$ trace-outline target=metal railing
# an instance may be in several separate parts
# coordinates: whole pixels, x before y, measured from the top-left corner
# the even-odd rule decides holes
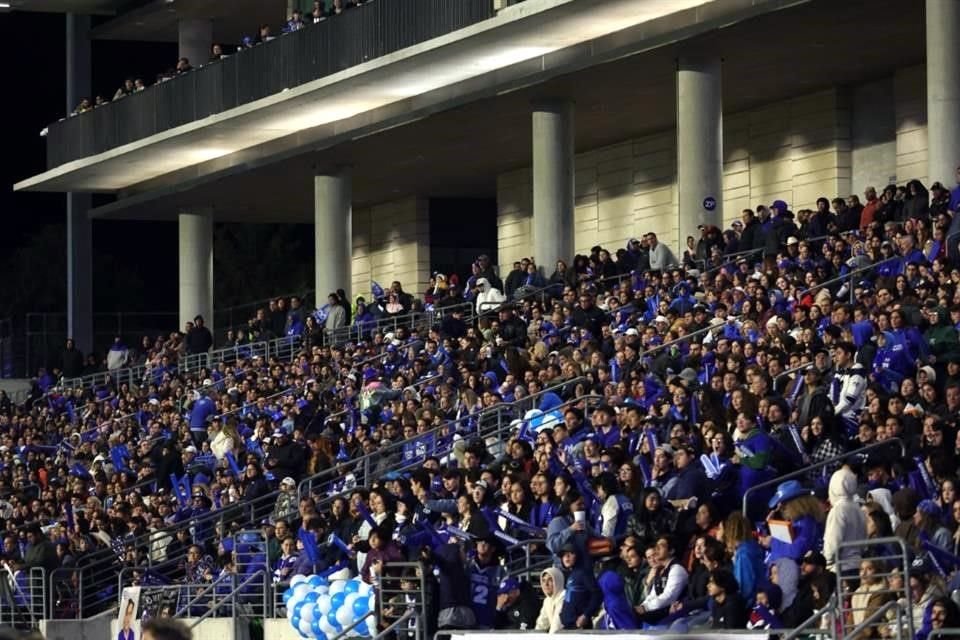
[[[131,567],[125,564],[120,556],[126,548],[148,548],[159,539],[173,540],[181,529],[196,533],[220,531],[227,538],[231,529],[241,530],[249,526],[255,526],[273,512],[278,492],[271,492],[253,500],[238,502],[193,518],[188,518],[170,527],[124,541],[123,547],[119,549],[104,547],[94,551],[82,567],[56,569],[51,575],[52,590],[58,599],[73,601],[75,606],[63,606],[58,617],[68,619],[82,619],[109,609],[122,588],[136,583],[138,572],[163,580],[174,580],[181,572],[187,549],[173,556],[157,557],[152,553],[147,553],[144,566]],[[58,596],[58,590],[64,592]]]
[[[895,638],[914,639],[914,623],[911,609],[913,605],[910,583],[911,558],[907,543],[900,537],[893,536],[865,540],[841,541],[837,549],[837,629],[839,638],[854,638],[867,629],[875,629],[885,624],[895,625],[893,629]],[[884,569],[874,573],[873,578],[884,581],[884,588],[869,591],[870,595],[885,595],[892,600],[876,611],[868,607],[854,607],[852,600],[855,591],[851,590],[849,581],[859,570],[859,566],[843,570],[842,552],[847,549],[855,549],[861,552],[869,548],[874,548],[879,552],[869,557]],[[903,584],[900,588],[889,587],[888,578],[901,577]],[[860,623],[853,624],[855,614],[861,612],[866,616]],[[908,603],[906,612],[898,602],[901,597]],[[883,553],[897,548],[900,553]],[[893,620],[888,615],[892,609],[894,613]]]
[[[185,355],[175,364],[177,373],[195,373],[205,368],[211,368],[220,364],[229,364],[239,360],[259,356],[265,359],[273,357],[290,360],[299,350],[300,336],[284,336],[272,340],[220,348],[206,353]],[[62,388],[81,389],[110,384],[120,386],[125,383],[132,387],[138,385],[155,375],[154,368],[148,364],[141,364],[110,371],[99,372],[75,378],[64,378],[61,383]]]
[[[816,611],[799,625],[781,637],[781,640],[797,640],[798,638],[816,634],[823,635],[828,635],[832,638],[835,638],[837,607],[837,594],[833,594],[824,606]],[[825,617],[827,620],[827,630],[819,629]]]
[[[378,629],[372,636],[381,637],[393,629],[399,629],[403,621],[414,620],[414,637],[418,640],[424,639],[424,628],[431,603],[427,600],[431,591],[426,588],[426,568],[417,562],[396,562],[385,564],[381,575],[377,577],[377,617]],[[415,587],[412,589],[403,589],[403,582]],[[381,632],[378,627],[384,627]]]
[[[48,600],[46,574],[45,569],[38,567],[23,569],[13,573],[7,568],[0,569],[0,626],[9,626],[16,629],[27,630],[36,628],[41,620],[47,618]]]
[[[323,345],[336,346],[366,339],[376,333],[385,334],[389,332],[395,332],[401,328],[410,331],[414,329],[425,330],[440,322],[446,316],[459,311],[469,316],[473,303],[466,302],[454,305],[435,307],[429,310],[415,311],[404,314],[382,317],[368,323],[359,324],[355,323],[336,329],[331,333],[324,332]]]
[[[875,269],[879,266],[890,262],[903,260],[902,256],[896,256],[875,262],[869,265],[852,270],[844,274],[817,284],[801,291],[798,295],[803,295],[821,289],[829,289],[830,285],[841,283],[851,279],[855,276]],[[851,305],[855,302],[855,296],[854,294],[856,287],[851,286],[849,292]]]
[[[796,478],[807,477],[811,472],[824,467],[840,463],[854,456],[861,455],[868,451],[898,443],[903,457],[907,455],[906,445],[900,437],[893,437],[882,441],[873,443],[849,452],[844,453],[813,464],[807,465],[800,469],[757,484],[750,487],[745,491],[742,500],[742,513],[747,516],[749,496],[762,489],[778,485],[785,481]]]
[[[304,479],[298,485],[299,495],[304,496],[318,494],[339,495],[342,491],[335,491],[336,485],[342,481],[345,475],[344,470],[349,469],[353,473],[356,486],[364,486],[367,478],[378,478],[389,472],[401,472],[417,466],[428,456],[444,457],[453,453],[455,446],[452,437],[458,426],[476,422],[477,428],[476,436],[486,440],[498,437],[513,419],[523,416],[518,414],[517,408],[522,402],[524,407],[548,393],[556,393],[586,380],[582,377],[563,381],[512,403],[501,403],[486,409],[445,423],[422,433],[418,433],[412,441],[400,440],[369,454],[343,462],[331,468]],[[439,437],[448,437],[448,442],[439,444]],[[418,443],[426,443],[421,452],[417,450]],[[582,396],[575,401],[583,401],[587,398],[600,396]],[[428,447],[432,439],[434,446]]]

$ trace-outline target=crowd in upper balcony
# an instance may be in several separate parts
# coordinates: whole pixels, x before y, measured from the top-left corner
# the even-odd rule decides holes
[[[305,27],[337,16],[353,8],[376,1],[374,0],[330,0],[330,5],[326,8],[324,0],[314,0],[312,10],[306,16],[301,9],[294,9],[289,18],[282,26],[279,32],[281,36],[298,31]],[[126,78],[110,99],[102,95],[97,95],[93,98],[83,97],[69,116],[75,116],[101,106],[144,90],[149,85],[141,76],[132,76]],[[263,24],[258,26],[256,36],[244,36],[239,45],[234,48],[217,43],[213,44],[207,64],[216,62],[228,57],[232,53],[238,53],[276,39],[275,32],[270,24]],[[191,71],[195,68],[196,61],[191,62],[188,57],[179,57],[173,67],[156,74],[155,83],[164,82]]]
[[[903,604],[923,633],[957,616],[948,595],[959,586],[960,350],[960,188],[927,190],[915,182],[826,201],[795,214],[783,199],[747,210],[727,229],[707,225],[676,252],[649,231],[615,249],[601,246],[547,269],[523,259],[502,277],[488,256],[480,256],[464,274],[435,274],[423,312],[385,328],[376,319],[419,307],[397,282],[354,302],[335,292],[313,312],[263,310],[247,324],[298,340],[292,360],[249,354],[190,373],[162,361],[134,385],[106,382],[73,390],[51,385],[21,407],[0,400],[0,511],[8,536],[3,554],[15,575],[26,567],[84,567],[86,572],[59,585],[65,609],[109,595],[121,568],[142,585],[163,581],[208,582],[270,566],[280,584],[299,573],[353,574],[375,586],[392,559],[416,559],[438,583],[433,624],[504,628],[779,627],[793,627],[829,600],[839,576],[863,606],[850,614],[859,623],[888,599],[907,598],[907,588],[884,544],[847,547],[843,542],[897,534],[909,547],[911,598]],[[511,544],[543,537],[533,555],[556,565],[543,575],[543,605],[529,583],[505,575],[501,560],[517,560]],[[257,527],[268,540],[257,563],[240,563],[238,530]],[[884,620],[870,628],[870,636],[896,636],[902,621]],[[194,325],[181,340],[202,350],[211,343]],[[802,473],[787,481],[764,484],[793,469]],[[111,574],[98,583],[94,566]],[[846,455],[877,443],[866,455]]]

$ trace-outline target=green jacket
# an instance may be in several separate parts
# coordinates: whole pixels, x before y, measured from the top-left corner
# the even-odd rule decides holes
[[[950,323],[947,310],[941,307],[937,309],[938,319],[937,323],[929,327],[924,334],[924,338],[927,342],[930,354],[936,357],[936,363],[941,364],[945,363],[949,358],[960,355],[960,341],[956,330]]]

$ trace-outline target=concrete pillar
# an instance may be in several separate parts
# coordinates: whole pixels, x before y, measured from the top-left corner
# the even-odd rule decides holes
[[[197,18],[199,19],[181,19],[178,24],[178,57],[187,57],[194,68],[207,63],[210,58],[212,45],[212,22],[208,19]]]
[[[574,255],[574,122],[574,104],[566,99],[535,104],[532,121],[533,143],[533,215],[532,219],[533,257],[547,278],[552,273],[556,260],[561,259],[570,263]]]
[[[179,303],[180,331],[186,322],[191,321],[198,315],[203,316],[206,327],[212,331],[214,327],[213,306],[213,217],[210,208],[179,213]]]
[[[957,117],[960,112],[960,24],[960,3],[956,0],[926,0],[926,60],[927,82],[928,178],[930,182],[940,181],[949,188],[955,181],[955,172],[960,163],[960,122]]]
[[[68,336],[73,338],[77,347],[86,354],[93,350],[92,293],[92,230],[88,212],[91,205],[90,195],[82,193],[67,193],[67,326]],[[91,89],[91,52],[89,35],[90,17],[74,14],[66,14],[66,113],[70,113],[83,97],[89,97]]]
[[[717,57],[681,58],[678,62],[677,85],[677,170],[679,217],[679,246],[673,249],[684,250],[687,236],[699,239],[698,225],[714,225],[722,228],[722,176],[723,168],[721,62]]]
[[[318,305],[325,304],[328,295],[340,288],[344,289],[349,299],[351,294],[352,274],[352,179],[350,169],[343,169],[333,174],[314,176],[315,196],[315,273],[316,301]]]

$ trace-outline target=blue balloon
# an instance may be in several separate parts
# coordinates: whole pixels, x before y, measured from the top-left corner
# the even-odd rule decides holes
[[[355,593],[359,591],[360,583],[358,579],[353,579],[347,582],[344,589],[345,593]]]
[[[346,597],[346,592],[341,592],[331,596],[331,612],[336,612],[343,604]]]
[[[318,640],[326,640],[326,635],[323,631],[321,624],[322,617],[317,617],[312,623],[311,627],[314,637]]]
[[[291,624],[295,629],[299,629],[299,627],[301,620],[299,615],[295,614],[294,615],[291,620]]]
[[[353,610],[356,618],[359,618],[366,614],[369,610],[369,598],[359,598],[354,601],[353,606]]]
[[[313,575],[308,578],[307,582],[310,586],[315,588],[321,586],[326,586],[329,584],[326,578],[322,576],[318,575]]]
[[[327,620],[330,625],[339,631],[343,629],[336,617],[336,609],[332,609],[327,615]]]
[[[319,593],[315,592],[310,592],[303,597],[303,602],[306,603],[316,602],[320,595]]]
[[[287,604],[293,596],[294,592],[293,588],[289,588],[284,591],[283,596],[283,600],[284,604]]]
[[[304,600],[301,600],[295,604],[293,608],[293,618],[300,619],[300,611],[306,603]],[[295,627],[298,625],[294,625]]]

